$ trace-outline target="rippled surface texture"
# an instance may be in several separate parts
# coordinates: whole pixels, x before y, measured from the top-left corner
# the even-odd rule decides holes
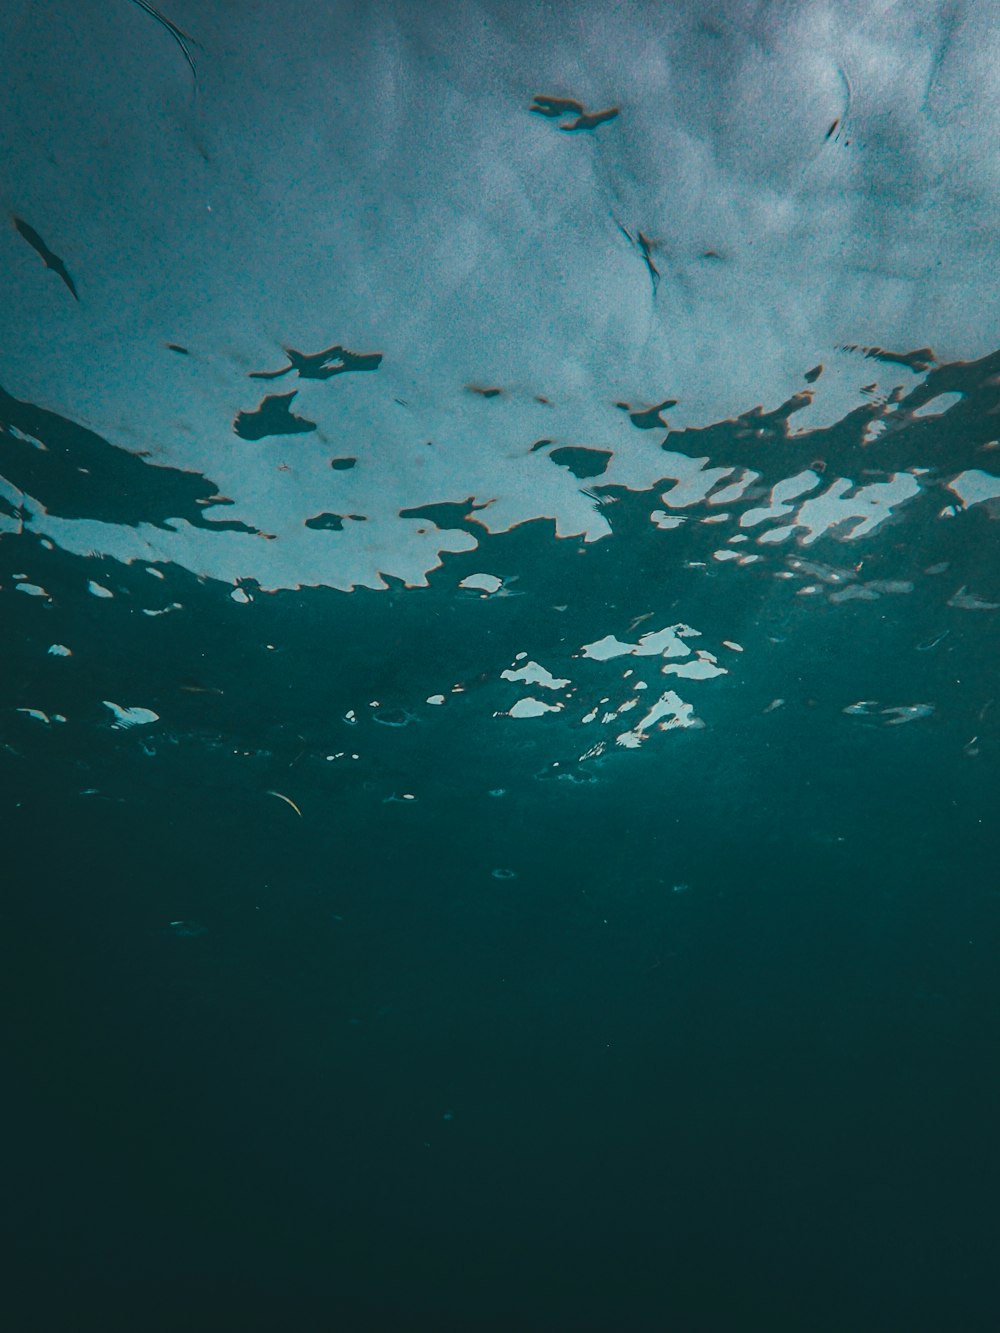
[[[534,1330],[991,1329],[1000,904],[997,888],[1000,342],[999,16],[994,5],[409,4],[13,3],[3,11],[0,417],[0,781],[14,1160],[3,1216],[15,1329],[136,1327]]]

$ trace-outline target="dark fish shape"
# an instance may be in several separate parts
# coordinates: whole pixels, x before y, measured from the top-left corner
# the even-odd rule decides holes
[[[651,256],[656,243],[639,231],[634,236],[625,226],[619,222],[618,227],[629,241],[639,252],[650,276],[653,289],[655,295],[660,279],[660,272]]]
[[[569,117],[575,117],[569,123],[561,124],[558,128],[567,132],[590,130],[617,117],[621,111],[616,105],[594,113],[587,112],[583,104],[575,99],[535,95],[528,111],[553,119],[563,120]]]
[[[50,250],[38,233],[20,217],[13,215],[13,224],[18,232],[36,252],[40,257],[45,267],[58,275],[75,299],[80,301],[74,282],[62,260]]]
[[[169,33],[180,48],[191,70],[195,85],[197,89],[197,70],[188,43],[193,40],[152,5],[143,0],[133,0],[138,6],[149,15]]]
[[[181,692],[194,695],[205,695],[222,696],[225,692],[220,688],[206,685],[192,678],[186,678],[179,683],[177,688]]]
[[[283,348],[290,364],[280,370],[267,372],[251,372],[249,377],[259,379],[275,379],[296,371],[300,378],[322,380],[344,373],[374,371],[378,369],[383,358],[382,353],[366,354],[355,354],[338,344],[313,354],[303,353],[291,347]]]
[[[268,436],[307,433],[316,430],[316,423],[294,415],[289,408],[296,392],[265,397],[255,412],[238,412],[233,422],[233,430],[241,438],[247,440],[259,440]]]
[[[652,257],[652,251],[654,244],[643,233],[637,232],[639,249],[650,276],[653,289],[655,295],[660,278],[660,273]]]
[[[549,118],[558,118],[571,114],[578,116],[584,114],[584,105],[574,99],[551,97],[537,94],[533,99],[533,103],[529,110],[533,113],[540,114]]]
[[[558,128],[565,132],[573,132],[583,130],[593,130],[598,126],[614,119],[620,114],[620,110],[616,105],[598,112],[581,114],[576,120],[568,124],[563,124]]]

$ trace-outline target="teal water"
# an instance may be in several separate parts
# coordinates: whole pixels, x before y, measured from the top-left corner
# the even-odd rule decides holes
[[[513,6],[503,0],[325,5],[11,1],[0,11],[2,210],[0,233],[0,952],[3,1042],[0,1327],[4,1332],[333,1330],[368,1333],[977,1333],[995,1328],[1000,1079],[998,770],[1000,290],[997,244],[1000,25],[988,7],[790,4]]]

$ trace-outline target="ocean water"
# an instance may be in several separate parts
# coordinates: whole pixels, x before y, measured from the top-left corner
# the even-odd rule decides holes
[[[948,7],[692,6],[245,6],[178,4],[162,14],[124,0],[93,9],[15,3],[0,21],[11,76],[4,91],[3,341],[0,345],[0,789],[4,1044],[3,1325],[15,1333],[116,1328],[880,1333],[994,1328],[1000,1089],[998,786],[1000,597],[995,121],[996,14]]]

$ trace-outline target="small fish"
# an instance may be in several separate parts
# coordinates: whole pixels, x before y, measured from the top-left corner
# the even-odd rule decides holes
[[[197,70],[188,43],[194,40],[177,26],[146,0],[133,0],[137,5],[165,29],[173,38],[180,48],[191,70],[196,90],[198,83]]]
[[[270,789],[264,794],[269,794],[281,800],[291,807],[300,818],[303,818],[302,812],[296,803],[287,796],[275,790]]]
[[[532,113],[540,114],[549,118],[560,118],[566,115],[571,114],[578,116],[584,114],[584,108],[582,104],[574,99],[550,97],[543,95],[536,95],[533,99],[533,104],[529,109]]]
[[[529,111],[549,118],[564,120],[572,115],[572,120],[559,126],[560,130],[570,132],[590,130],[617,117],[620,113],[619,107],[613,106],[597,112],[588,113],[580,102],[575,99],[553,97],[545,95],[535,95]]]
[[[192,680],[181,682],[178,686],[179,691],[190,694],[197,695],[211,695],[220,696],[225,692],[219,688],[204,685]]]
[[[62,260],[50,250],[38,233],[20,217],[12,215],[13,224],[18,232],[37,253],[46,267],[57,274],[77,301],[79,297],[74,282]]]
[[[655,296],[661,274],[652,257],[652,253],[657,243],[638,230],[635,235],[615,218],[616,224],[628,240],[639,252],[648,271]],[[573,128],[564,126],[560,128]]]
[[[620,110],[616,105],[604,110],[593,113],[584,113],[578,116],[576,120],[569,123],[560,125],[560,131],[571,132],[582,130],[591,130],[616,118],[620,114]]]

